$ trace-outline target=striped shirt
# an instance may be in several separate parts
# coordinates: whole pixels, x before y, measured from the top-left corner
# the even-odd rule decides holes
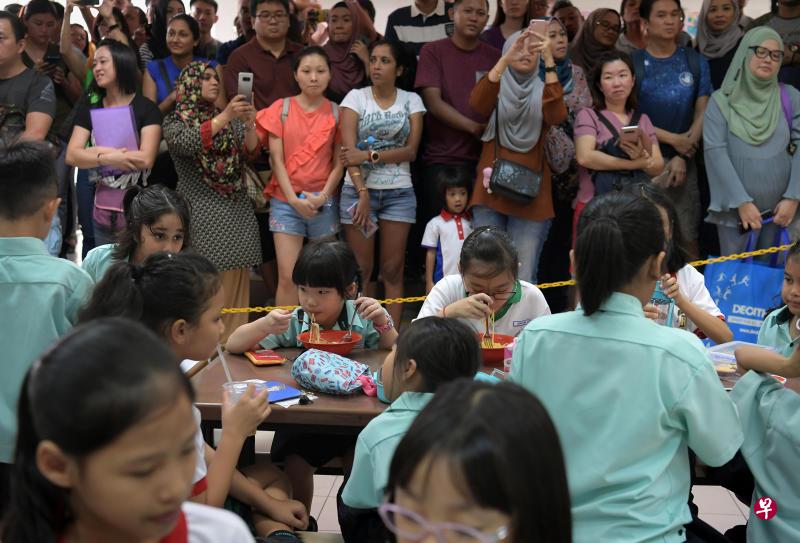
[[[415,4],[395,10],[388,16],[385,39],[404,42],[408,47],[418,57],[422,47],[427,43],[452,36],[454,25],[448,12],[453,6],[444,0],[439,0],[435,10],[429,15],[422,13]]]

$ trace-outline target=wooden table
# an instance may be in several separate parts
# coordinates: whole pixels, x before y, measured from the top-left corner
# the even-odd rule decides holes
[[[375,397],[370,397],[359,392],[349,396],[336,396],[314,393],[318,398],[308,405],[296,405],[286,408],[274,404],[271,414],[262,425],[261,429],[273,429],[286,425],[313,427],[315,431],[357,434],[369,422],[387,407]],[[192,378],[196,393],[196,405],[201,411],[203,422],[219,428],[221,417],[222,384],[226,381],[224,370],[219,361],[215,360]],[[280,353],[289,360],[280,366],[256,367],[244,356],[225,354],[234,380],[260,379],[267,381],[277,381],[299,388],[291,373],[292,361],[301,353],[302,349],[280,349]],[[389,350],[355,350],[348,357],[371,366],[371,371],[377,371]]]

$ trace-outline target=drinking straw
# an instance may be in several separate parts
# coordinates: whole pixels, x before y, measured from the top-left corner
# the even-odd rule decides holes
[[[217,352],[224,369],[226,375],[227,381],[229,383],[233,381],[231,373],[225,357],[222,350],[221,346],[218,342],[217,347]]]

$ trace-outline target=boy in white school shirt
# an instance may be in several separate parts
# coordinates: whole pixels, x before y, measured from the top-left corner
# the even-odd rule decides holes
[[[427,250],[425,271],[426,293],[430,293],[434,285],[445,276],[459,273],[458,262],[463,242],[472,230],[471,217],[466,208],[469,201],[472,182],[464,169],[448,167],[441,170],[437,183],[442,192],[441,197],[445,204],[444,209],[427,223],[421,245]]]

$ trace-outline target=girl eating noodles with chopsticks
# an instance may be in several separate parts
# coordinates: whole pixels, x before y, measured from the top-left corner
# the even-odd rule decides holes
[[[550,309],[541,291],[534,285],[518,278],[519,263],[517,251],[506,232],[491,226],[484,226],[473,231],[463,243],[459,261],[459,274],[446,276],[435,285],[427,297],[417,318],[436,316],[459,319],[485,338],[488,342],[495,333],[513,336],[517,336],[529,322],[541,316],[550,314]]]

